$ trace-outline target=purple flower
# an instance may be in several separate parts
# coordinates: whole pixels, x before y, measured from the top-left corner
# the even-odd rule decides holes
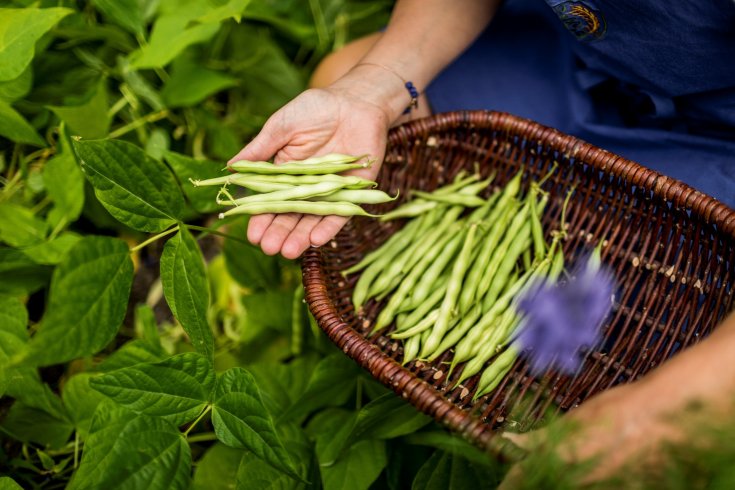
[[[517,347],[528,351],[529,359],[533,373],[540,374],[550,367],[554,367],[563,373],[572,374],[577,370],[582,360],[578,352],[582,346],[595,346],[600,341],[600,327],[611,309],[614,289],[613,275],[605,269],[595,260],[587,260],[584,267],[578,268],[569,281],[557,284],[546,282],[537,283],[524,294],[517,307],[523,318],[516,340]]]

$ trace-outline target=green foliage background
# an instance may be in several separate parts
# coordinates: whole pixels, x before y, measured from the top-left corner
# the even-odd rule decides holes
[[[189,179],[221,175],[223,164],[256,133],[269,115],[305,88],[311,72],[322,57],[351,39],[375,31],[386,23],[393,1],[325,0],[166,0],[6,1],[0,10],[0,393],[0,475],[0,488],[239,488],[431,488],[437,460],[455,488],[489,486],[500,472],[486,456],[441,429],[370,378],[326,340],[303,306],[298,264],[263,254],[245,240],[246,219],[217,220],[213,191],[191,187]]]

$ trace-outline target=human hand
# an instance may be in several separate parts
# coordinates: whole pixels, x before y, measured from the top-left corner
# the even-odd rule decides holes
[[[374,161],[370,167],[345,173],[374,180],[378,173],[384,155],[388,128],[390,124],[389,115],[377,104],[355,95],[348,90],[337,85],[326,89],[311,89],[304,92],[270,117],[258,135],[233,158],[230,163],[240,160],[268,160],[273,157],[276,164],[291,160],[299,160],[331,153],[338,153],[359,155],[366,154]],[[278,215],[268,214],[252,216],[248,228],[248,239],[269,255],[280,253],[288,259],[296,259],[310,246],[321,246],[333,238],[347,221],[346,217],[309,215],[292,213]]]
[[[575,484],[589,484],[613,477],[626,465],[641,466],[655,462],[660,455],[663,442],[674,442],[682,436],[681,430],[671,420],[666,397],[657,396],[644,381],[627,385],[621,385],[596,395],[549,427],[524,434],[506,433],[502,435],[528,452],[551,451],[563,461],[570,464],[590,464],[582,467],[583,475]],[[534,468],[529,463],[523,461],[514,465],[498,489],[505,490],[529,487],[523,483],[526,475],[533,475]]]

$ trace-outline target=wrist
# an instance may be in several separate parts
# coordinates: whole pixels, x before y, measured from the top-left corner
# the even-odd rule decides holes
[[[405,111],[414,101],[411,91],[406,87],[406,81],[397,73],[386,66],[366,63],[356,65],[344,76],[332,84],[329,88],[340,92],[374,106],[382,111],[389,125],[393,123],[403,115]]]

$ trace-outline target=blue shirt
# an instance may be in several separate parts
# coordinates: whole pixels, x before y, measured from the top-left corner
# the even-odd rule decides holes
[[[735,0],[675,0],[597,0],[571,1],[507,0],[490,26],[464,54],[440,74],[426,91],[434,112],[462,109],[489,109],[505,111],[548,125],[683,181],[735,208]]]

